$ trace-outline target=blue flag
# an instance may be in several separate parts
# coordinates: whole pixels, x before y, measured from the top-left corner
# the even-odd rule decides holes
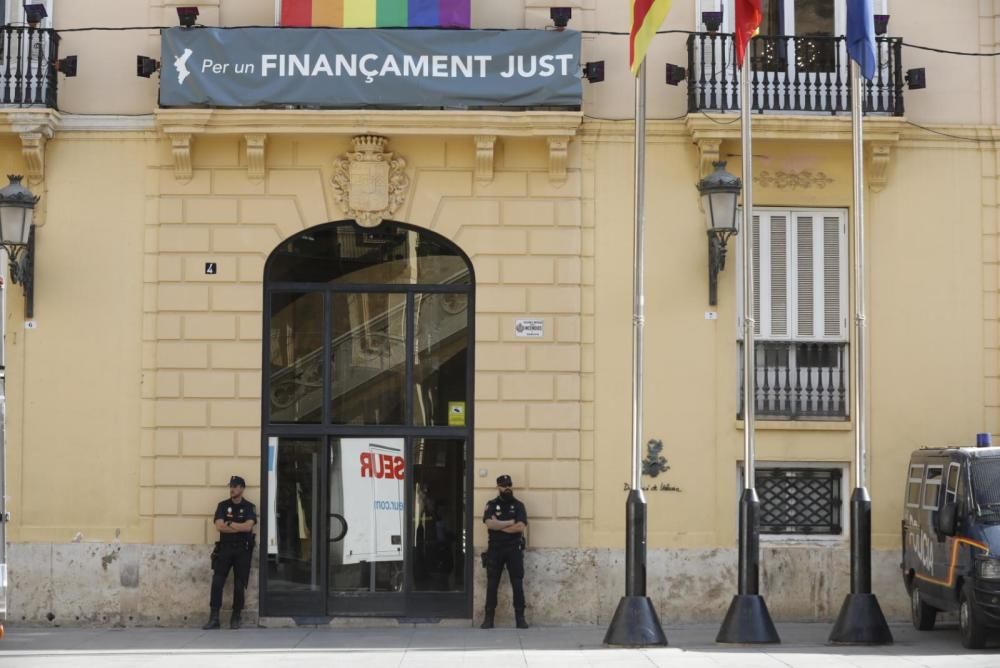
[[[877,61],[872,0],[847,0],[846,5],[847,12],[846,29],[847,48],[850,58],[857,62],[864,77],[869,80],[874,79]]]

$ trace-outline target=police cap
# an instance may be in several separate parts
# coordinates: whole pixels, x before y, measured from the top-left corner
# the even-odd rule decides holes
[[[244,479],[240,476],[235,476],[235,475],[230,478],[229,485],[231,487],[235,487],[239,486],[246,487],[246,483]]]
[[[497,477],[496,481],[498,486],[504,486],[508,487],[512,486],[512,480],[510,475],[505,474]]]

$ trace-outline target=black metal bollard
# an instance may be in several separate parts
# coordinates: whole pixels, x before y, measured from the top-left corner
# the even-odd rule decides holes
[[[828,641],[832,644],[863,645],[880,645],[893,643],[892,635],[876,597],[871,591],[871,500],[866,488],[860,486],[854,490],[851,500],[851,592],[845,599]]]
[[[739,547],[738,566],[739,570],[738,581],[738,595],[757,595],[759,591],[759,501],[755,489],[746,489],[741,499],[739,515]]]
[[[759,593],[759,500],[754,488],[746,488],[741,498],[739,516],[739,560],[738,593],[733,599],[716,639],[717,643],[752,644],[766,644],[781,643],[763,597]]]
[[[646,535],[647,519],[646,514],[647,506],[640,490],[632,490],[629,495],[626,506],[626,551],[625,556],[626,578],[626,596],[646,596]]]
[[[641,490],[632,489],[626,503],[626,595],[621,598],[613,618],[604,638],[604,644],[614,646],[636,647],[653,646],[667,646],[667,640],[652,602],[646,595],[646,502]]]

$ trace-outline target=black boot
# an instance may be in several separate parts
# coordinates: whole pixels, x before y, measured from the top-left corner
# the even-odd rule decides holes
[[[241,627],[241,615],[240,611],[233,611],[230,622],[230,629],[236,630]]]
[[[202,626],[202,630],[208,630],[219,629],[221,625],[219,615],[219,609],[212,609],[207,623]]]
[[[480,627],[482,629],[494,629],[494,610],[486,609],[484,619]]]
[[[519,629],[528,629],[529,625],[526,621],[523,610],[515,610],[516,627]]]

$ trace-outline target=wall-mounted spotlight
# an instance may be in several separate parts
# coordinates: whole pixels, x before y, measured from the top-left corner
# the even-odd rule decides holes
[[[137,55],[136,60],[136,75],[145,78],[150,78],[152,74],[158,71],[160,67],[160,62],[152,58],[141,55]]]
[[[187,28],[195,26],[199,13],[199,8],[196,6],[183,6],[176,9],[180,26]]]
[[[708,11],[702,12],[702,22],[708,32],[713,33],[717,32],[721,27],[723,20],[723,11],[719,10],[720,11]]]
[[[583,76],[591,83],[596,83],[603,82],[605,78],[605,61],[593,61],[585,63],[583,70]]]
[[[908,89],[913,90],[923,89],[926,88],[926,73],[925,68],[915,68],[907,70],[905,77]]]
[[[67,77],[75,77],[77,74],[77,55],[70,55],[58,60],[56,66],[57,71],[63,74]]]
[[[875,35],[885,35],[887,32],[887,28],[890,16],[887,14],[874,14],[874,29]]]
[[[572,16],[572,8],[568,7],[552,7],[550,10],[550,16],[557,30],[562,30],[566,28]]]
[[[686,78],[686,69],[682,67],[668,63],[666,65],[666,83],[669,85],[676,86]]]
[[[726,161],[718,161],[713,163],[715,171],[698,182],[697,187],[701,195],[708,239],[709,305],[717,305],[717,274],[725,268],[726,254],[726,246],[729,238],[738,233],[737,201],[742,189],[741,179],[725,170]]]
[[[25,22],[32,28],[36,28],[41,21],[47,17],[47,12],[44,4],[37,3],[33,4],[25,4],[24,6]]]
[[[9,274],[13,283],[22,285],[25,297],[25,316],[28,320],[33,317],[33,298],[34,230],[33,217],[35,206],[40,198],[21,185],[22,175],[9,175],[9,185],[0,190],[0,246],[7,252]]]

